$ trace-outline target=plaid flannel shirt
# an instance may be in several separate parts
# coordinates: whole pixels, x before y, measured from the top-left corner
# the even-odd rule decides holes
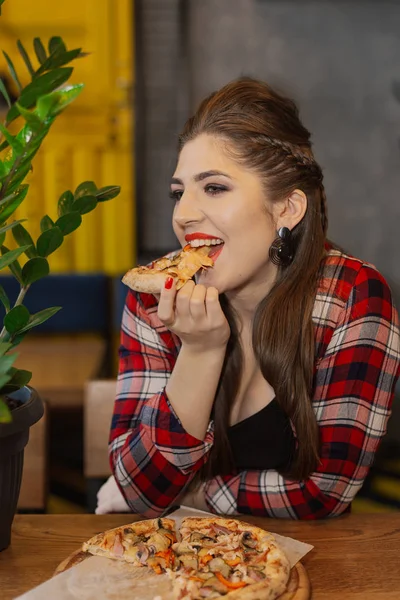
[[[249,470],[227,476],[217,476],[205,484],[205,498],[210,511],[222,514],[244,514],[299,519],[315,519],[339,515],[348,507],[363,483],[381,439],[385,433],[399,371],[400,344],[398,318],[387,282],[372,265],[331,249],[325,260],[323,276],[316,297],[313,314],[315,329],[316,353],[313,405],[320,432],[321,452],[319,468],[307,479],[300,481],[287,480],[274,470]],[[117,482],[132,511],[147,516],[155,516],[163,513],[185,489],[206,459],[213,443],[213,424],[211,420],[204,440],[197,439],[185,431],[164,390],[180,349],[180,340],[161,323],[157,316],[157,301],[154,295],[130,292],[127,296],[122,322],[118,385],[110,436],[110,463]]]

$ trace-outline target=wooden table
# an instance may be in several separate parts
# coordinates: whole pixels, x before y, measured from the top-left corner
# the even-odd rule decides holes
[[[267,529],[313,544],[315,548],[303,560],[312,584],[314,600],[400,600],[400,513],[370,514],[348,515],[327,521],[299,522],[257,518],[245,518]],[[82,542],[96,533],[134,520],[130,515],[17,515],[14,522],[12,546],[0,554],[0,600],[10,600],[51,577],[58,564],[72,552],[78,548]]]

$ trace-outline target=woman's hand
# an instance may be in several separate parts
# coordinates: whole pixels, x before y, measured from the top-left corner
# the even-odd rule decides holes
[[[172,287],[167,289],[171,282],[167,280],[166,285],[161,292],[158,308],[158,316],[168,329],[177,335],[185,346],[201,352],[226,347],[230,334],[230,327],[220,305],[218,290],[214,287],[207,288],[203,285],[197,285],[190,279],[177,293],[175,280],[172,280]]]

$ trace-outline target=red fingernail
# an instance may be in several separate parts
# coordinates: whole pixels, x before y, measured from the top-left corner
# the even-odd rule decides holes
[[[171,289],[171,288],[173,284],[173,279],[172,277],[168,277],[165,282],[165,288],[167,289]]]

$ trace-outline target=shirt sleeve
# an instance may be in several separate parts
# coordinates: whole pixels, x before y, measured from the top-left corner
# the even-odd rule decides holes
[[[146,294],[136,294],[129,292],[122,317],[119,369],[116,398],[110,432],[109,449],[111,469],[124,497],[133,512],[146,516],[156,516],[163,513],[182,491],[205,461],[213,441],[211,423],[204,440],[199,440],[186,432],[168,400],[165,388],[175,363],[179,348],[179,339],[168,331],[157,317],[157,304],[154,297]]]
[[[232,514],[239,513],[281,518],[304,519],[317,519],[339,515],[348,508],[364,481],[386,429],[399,370],[400,346],[398,316],[392,302],[390,290],[383,277],[372,267],[364,264],[359,271],[347,302],[341,311],[340,317],[324,355],[317,363],[313,404],[320,431],[321,451],[319,468],[306,480],[295,481],[284,478],[276,470],[244,471],[234,476],[217,477],[209,481],[205,490],[206,502],[212,512]]]

